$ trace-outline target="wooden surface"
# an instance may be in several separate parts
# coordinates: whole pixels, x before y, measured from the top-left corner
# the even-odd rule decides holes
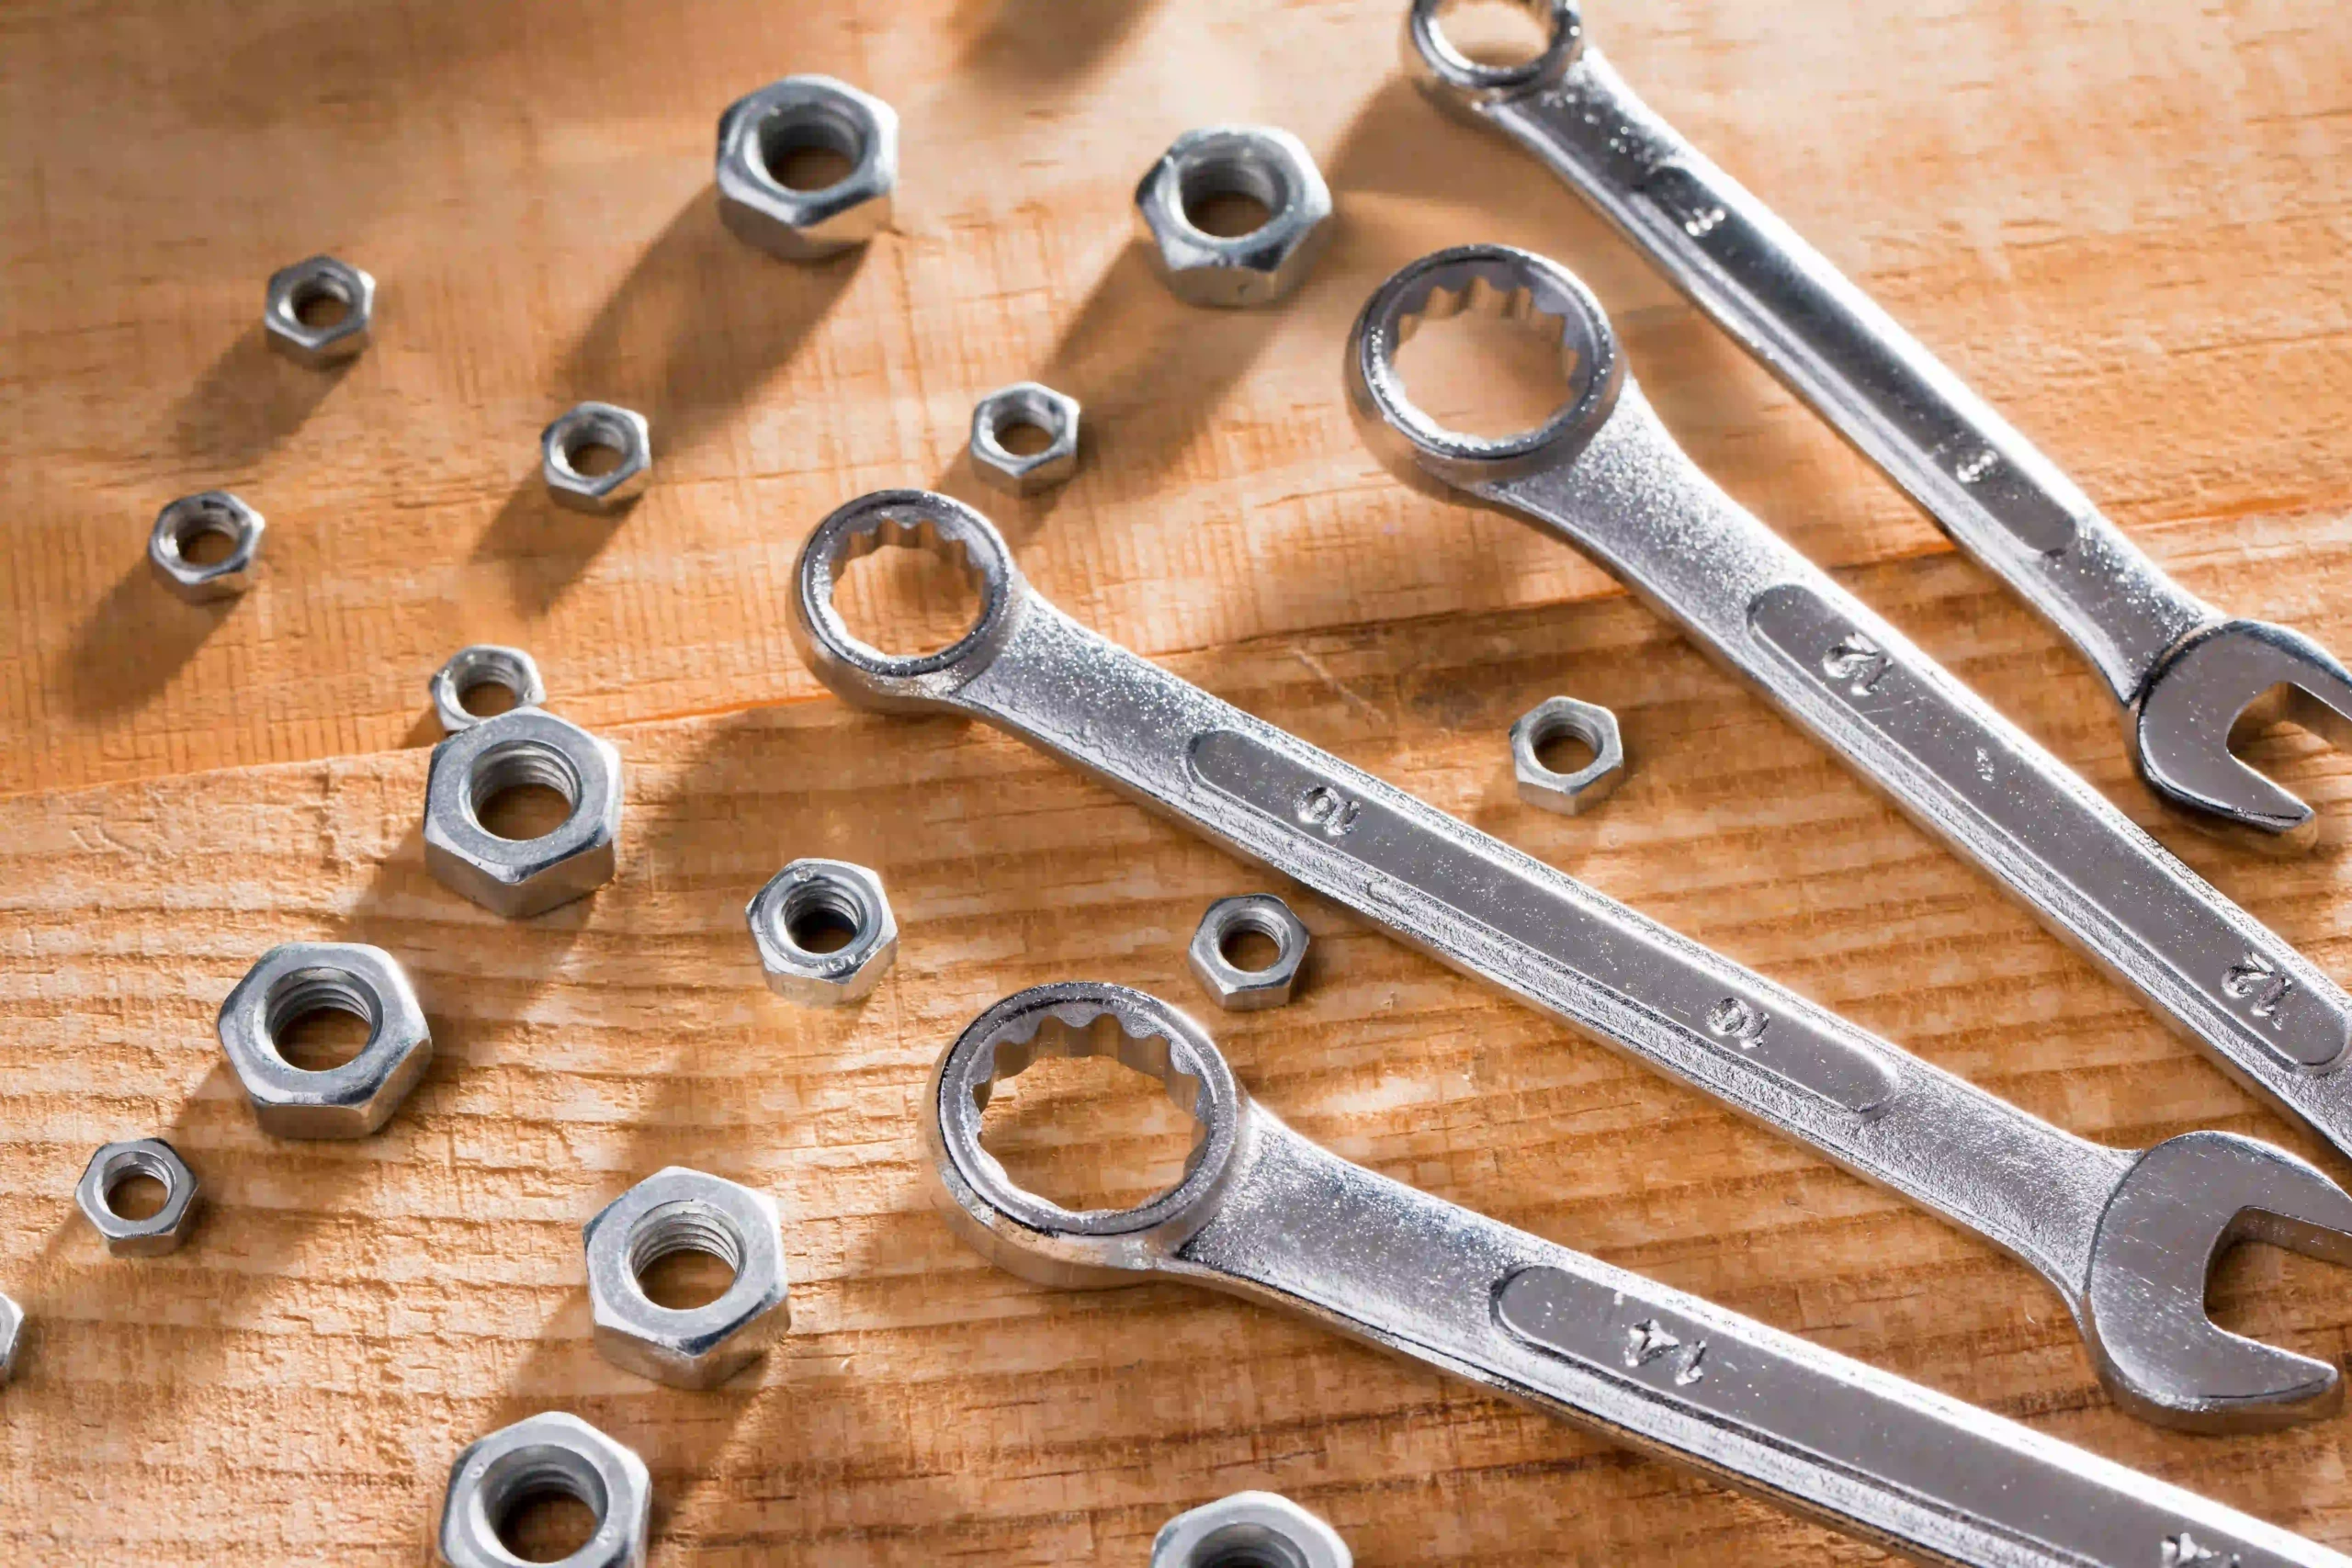
[[[1041,502],[990,504],[1040,588],[1082,620],[2067,1127],[2120,1144],[2229,1125],[2323,1157],[1581,560],[1510,523],[1411,495],[1366,457],[1339,399],[1339,337],[1375,279],[1436,244],[1491,236],[1555,254],[1595,284],[1673,430],[1709,470],[2334,975],[2352,975],[2345,852],[2267,862],[2154,820],[2087,670],[1526,162],[1432,115],[1396,78],[1396,1],[1027,0],[250,5],[141,2],[0,13],[0,1282],[33,1320],[0,1414],[0,1562],[424,1563],[453,1452],[522,1413],[569,1407],[640,1449],[655,1472],[660,1562],[1137,1562],[1171,1511],[1246,1485],[1283,1489],[1331,1517],[1365,1563],[1818,1564],[1877,1554],[1278,1315],[1170,1288],[1057,1294],[987,1270],[929,1214],[910,1108],[935,1054],[989,1000],[1054,976],[1116,978],[1202,1008],[1181,953],[1204,902],[1266,880],[997,735],[843,711],[788,650],[781,588],[798,537],[836,502],[884,483],[971,488],[956,459],[976,395],[1034,376],[1086,400],[1081,472]],[[1593,32],[1649,98],[1945,354],[2193,590],[2351,649],[2352,15],[2325,0],[1686,2],[1593,7]],[[2110,1409],[2054,1296],[2021,1266],[1301,897],[1317,945],[1296,1005],[1210,1022],[1246,1083],[1304,1132],[1386,1172],[2008,1414],[2343,1547],[2352,1547],[2346,1423],[2228,1441],[2155,1433]],[[432,669],[471,639],[531,647],[563,712],[612,736],[630,769],[622,875],[592,901],[524,924],[492,919],[424,874],[417,832]],[[704,1395],[635,1381],[592,1352],[576,1227],[632,1179],[674,1160],[772,1190],[786,1210],[796,1327],[760,1372]],[[260,1136],[210,1033],[219,999],[267,944],[342,934],[383,944],[410,966],[435,1023],[435,1066],[382,1135],[346,1145]],[[1314,147],[1339,197],[1337,242],[1302,294],[1277,311],[1212,316],[1174,303],[1130,244],[1128,188],[1177,130],[1222,118],[1280,122]],[[895,102],[907,147],[897,228],[860,257],[792,269],[721,231],[708,195],[710,127],[729,97],[797,70],[832,71]],[[795,1010],[760,988],[740,909],[776,864],[811,853],[879,868],[906,935],[896,972],[859,1010]],[[192,1244],[164,1260],[108,1260],[69,1200],[98,1142],[159,1131],[199,1169],[209,1205]],[[1564,820],[1516,802],[1501,732],[1554,691],[1616,707],[1634,771],[1604,810]],[[537,484],[536,431],[582,396],[632,403],[655,423],[655,488],[618,523],[556,512]],[[322,248],[369,267],[384,285],[377,346],[345,373],[305,374],[260,347],[261,279]],[[265,584],[218,611],[162,597],[140,553],[164,500],[233,487],[271,518]],[[1062,1101],[1043,1079],[1012,1097],[1012,1125],[1053,1179],[1109,1181],[1157,1150],[1135,1100]],[[2216,1291],[2226,1321],[2317,1355],[2346,1351],[2341,1274],[2250,1248]],[[2352,808],[2346,760],[2287,734],[2261,755],[2339,822]]]

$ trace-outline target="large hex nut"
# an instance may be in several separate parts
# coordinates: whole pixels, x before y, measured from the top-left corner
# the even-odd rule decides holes
[[[264,516],[231,492],[214,491],[175,499],[162,508],[152,529],[148,549],[151,570],[166,588],[192,604],[241,595],[251,586],[256,575],[259,550],[266,527]],[[202,565],[187,558],[187,548],[206,536],[225,539],[229,547],[220,559]]]
[[[855,1001],[870,994],[895,959],[899,931],[878,874],[855,863],[806,858],[788,864],[760,889],[747,906],[746,918],[769,987],[780,996],[797,1002],[824,1005]],[[828,952],[809,944],[815,932],[846,932],[846,942]]]
[[[1284,1005],[1292,998],[1297,976],[1309,944],[1309,932],[1283,899],[1267,893],[1224,898],[1211,904],[1198,926],[1188,953],[1190,966],[1204,987],[1227,1010],[1251,1010]],[[1225,947],[1237,933],[1251,931],[1271,940],[1277,949],[1272,964],[1261,969],[1241,969],[1227,957]]]
[[[311,368],[322,368],[357,355],[370,343],[376,283],[370,275],[331,255],[316,255],[273,273],[267,286],[264,320],[266,338],[272,347],[293,361]],[[334,321],[313,326],[303,320],[303,311],[323,301],[334,301],[343,308]]]
[[[198,1191],[198,1178],[171,1145],[160,1139],[147,1138],[107,1144],[94,1154],[76,1187],[75,1202],[114,1256],[148,1257],[169,1253],[180,1246],[192,1225]],[[111,1195],[118,1186],[136,1174],[150,1177],[164,1186],[165,1201],[154,1214],[141,1219],[126,1218],[111,1208]]]
[[[571,509],[598,514],[620,511],[642,494],[650,482],[650,425],[642,414],[616,405],[587,400],[562,413],[544,429],[541,439],[543,480],[552,499]],[[578,466],[590,450],[601,447],[616,453],[618,460],[607,472],[591,475]]]
[[[4,1385],[12,1379],[17,1350],[22,1336],[24,1318],[22,1311],[15,1302],[4,1293],[0,1293],[0,1385]]]
[[[595,1345],[607,1360],[642,1376],[690,1390],[715,1388],[752,1365],[790,1322],[778,1207],[767,1194],[689,1168],[672,1166],[639,1182],[589,1221],[582,1230]],[[714,1301],[692,1309],[672,1309],[653,1302],[642,1289],[641,1276],[656,1260],[679,1251],[697,1251],[718,1258],[735,1270],[734,1281]]]
[[[992,391],[976,405],[971,422],[968,452],[976,475],[997,489],[1022,495],[1032,494],[1065,481],[1076,469],[1080,407],[1078,400],[1035,382],[1020,382]],[[1003,436],[1023,425],[1036,428],[1047,437],[1046,445],[1032,454],[1016,454],[1004,446]]]
[[[867,242],[889,224],[898,171],[898,118],[888,104],[829,76],[808,74],[787,77],[739,99],[725,111],[718,123],[715,175],[722,220],[744,241],[787,260],[813,260]],[[840,180],[821,188],[804,190],[786,186],[779,175],[791,153],[812,149],[829,150],[850,161],[852,167]]]
[[[303,942],[275,946],[257,962],[222,1003],[217,1024],[219,1039],[265,1133],[287,1138],[355,1138],[374,1133],[389,1119],[419,1080],[433,1053],[427,1022],[401,965],[383,950],[366,944]],[[368,1021],[368,1040],[353,1060],[322,1071],[299,1068],[286,1059],[277,1042],[302,1016],[323,1010],[344,1010]]]
[[[1139,225],[1169,288],[1191,304],[1222,307],[1258,306],[1278,300],[1293,291],[1307,274],[1329,238],[1330,193],[1306,146],[1288,132],[1275,128],[1227,126],[1184,131],[1140,182],[1136,197]],[[1263,224],[1244,235],[1215,236],[1197,226],[1188,209],[1216,196],[1248,196],[1264,206],[1270,216]]]
[[[544,705],[548,689],[534,659],[526,650],[499,645],[471,645],[458,651],[432,678],[428,688],[437,716],[446,732],[473,728],[492,716],[475,714],[466,705],[467,694],[489,685],[507,690],[515,707],[536,707]]]
[[[1279,1564],[1283,1568],[1352,1568],[1352,1554],[1345,1543],[1326,1521],[1278,1494],[1242,1491],[1177,1516],[1161,1528],[1153,1544],[1150,1568],[1220,1568],[1227,1564]]]
[[[565,1413],[548,1412],[526,1418],[479,1439],[459,1453],[451,1468],[438,1539],[439,1556],[449,1568],[517,1568],[522,1562],[500,1539],[500,1529],[523,1501],[553,1491],[571,1496],[591,1509],[598,1523],[588,1542],[560,1561],[562,1568],[643,1568],[648,1557],[650,1513],[650,1473],[638,1454],[580,1418]]]
[[[1611,709],[1560,695],[1544,701],[1520,719],[1510,730],[1510,746],[1519,795],[1527,804],[1563,814],[1575,815],[1606,798],[1621,784],[1626,763],[1617,720]],[[1570,773],[1558,773],[1541,762],[1540,749],[1554,740],[1570,736],[1581,740],[1595,752],[1591,761]]]
[[[430,765],[423,827],[426,865],[444,885],[494,912],[513,919],[536,915],[584,896],[612,880],[624,797],[618,750],[577,726],[537,707],[518,707],[450,734],[435,747]],[[565,797],[571,808],[563,823],[548,834],[523,840],[502,839],[483,827],[478,813],[498,794],[523,785],[545,785]]]

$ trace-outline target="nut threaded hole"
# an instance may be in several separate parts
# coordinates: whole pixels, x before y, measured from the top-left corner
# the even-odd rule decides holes
[[[571,761],[556,749],[536,740],[513,740],[490,748],[475,758],[467,781],[466,803],[476,826],[501,839],[525,842],[548,836],[567,824],[579,804],[582,784]]]
[[[1531,738],[1531,749],[1540,765],[1555,774],[1571,775],[1591,765],[1599,757],[1600,739],[1580,723],[1565,716],[1555,716],[1541,722]]]
[[[602,1526],[610,1504],[602,1478],[586,1457],[549,1443],[503,1454],[482,1483],[481,1508],[501,1544],[526,1562],[559,1562],[585,1546]]]
[[[176,1174],[170,1163],[153,1151],[144,1148],[119,1151],[109,1159],[101,1173],[99,1187],[101,1201],[109,1213],[125,1221],[136,1223],[152,1219],[161,1213],[172,1198]]]
[[[301,1071],[323,1071],[351,1061],[372,1043],[382,1022],[381,1000],[371,987],[350,972],[328,968],[310,968],[288,974],[274,983],[265,1001],[264,1032],[269,1045],[288,1066]]]
[[[225,559],[243,543],[247,526],[236,513],[214,502],[201,502],[187,506],[166,531],[172,550],[183,562],[198,567],[212,566]]]
[[[1279,163],[1248,145],[1217,145],[1184,164],[1178,175],[1179,202],[1186,220],[1202,232],[1216,238],[1240,238],[1263,228],[1294,200],[1290,178]]]
[[[789,889],[776,911],[775,929],[785,942],[805,953],[820,955],[839,952],[865,936],[870,917],[858,892],[841,883],[820,878],[801,883]]]
[[[757,129],[756,145],[760,167],[775,182],[787,190],[804,194],[826,191],[848,179],[866,155],[865,130],[853,118],[828,105],[810,102],[783,107],[771,113]]]
[[[571,415],[554,442],[554,451],[561,466],[578,478],[595,479],[613,473],[628,461],[639,444],[638,432],[626,422],[606,414],[592,412]]]
[[[1217,938],[1217,951],[1227,963],[1239,972],[1254,974],[1272,969],[1283,953],[1283,934],[1272,920],[1247,913],[1232,920]]]
[[[1288,1537],[1261,1524],[1237,1523],[1213,1531],[1194,1545],[1185,1559],[1185,1568],[1308,1568],[1309,1559],[1305,1550]]]
[[[1067,434],[1067,421],[1063,410],[1054,402],[1027,389],[1004,393],[992,400],[987,420],[989,435],[999,447],[1016,457],[1035,456],[1048,448]]]
[[[746,1244],[729,1219],[718,1210],[692,1200],[681,1200],[652,1208],[634,1227],[629,1237],[628,1264],[641,1292],[657,1305],[673,1310],[691,1310],[717,1300],[732,1285],[741,1268]]]
[[[293,285],[287,300],[287,313],[307,329],[322,330],[337,326],[348,318],[354,306],[351,292],[340,279],[324,274],[306,277]]]

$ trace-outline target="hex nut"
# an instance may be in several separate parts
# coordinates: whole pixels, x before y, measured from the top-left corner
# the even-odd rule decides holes
[[[1020,495],[1030,495],[1066,481],[1076,469],[1080,409],[1078,400],[1036,382],[1020,382],[991,391],[974,407],[967,450],[976,476],[997,489]],[[1046,434],[1048,443],[1035,453],[1014,454],[1003,445],[1002,437],[1011,431],[1026,424]]]
[[[803,859],[791,863],[766,883],[746,906],[746,918],[769,988],[789,1000],[814,1005],[834,1005],[859,1000],[871,993],[895,959],[899,930],[877,874],[854,863],[820,859]],[[849,940],[836,950],[823,953],[803,945],[811,926],[849,931]]]
[[[639,1183],[592,1218],[582,1229],[595,1345],[602,1355],[623,1369],[673,1386],[698,1390],[717,1387],[752,1365],[789,1324],[788,1288],[776,1202],[764,1193],[687,1168],[669,1167]],[[736,1270],[731,1285],[713,1302],[690,1309],[670,1309],[650,1299],[640,1277],[656,1260],[684,1249],[716,1256]]]
[[[300,942],[279,945],[266,953],[222,1002],[217,1023],[217,1035],[264,1132],[283,1138],[343,1139],[362,1137],[381,1128],[417,1083],[433,1055],[428,1024],[404,971],[389,953],[367,944]],[[319,1071],[296,1067],[281,1054],[277,1040],[300,1017],[322,1010],[344,1010],[367,1021],[368,1041],[350,1061]]]
[[[649,421],[633,411],[608,403],[584,400],[546,425],[541,436],[543,480],[551,498],[567,508],[594,513],[610,513],[627,507],[642,494],[650,483],[651,457]],[[594,447],[607,448],[618,455],[618,462],[607,472],[591,476],[577,467],[584,453]]]
[[[243,594],[256,580],[258,553],[266,525],[263,515],[231,492],[212,491],[175,499],[162,508],[151,531],[148,552],[151,568],[159,581],[173,592],[190,603],[203,603]],[[219,561],[200,564],[187,558],[187,550],[196,540],[208,536],[226,538],[230,547]]]
[[[465,698],[471,692],[490,685],[509,691],[515,707],[537,707],[545,703],[548,689],[533,657],[522,649],[498,645],[472,645],[458,650],[432,678],[428,687],[436,714],[447,733],[469,728],[492,716],[476,715],[466,706]]]
[[[176,1250],[191,1228],[199,1188],[197,1177],[173,1147],[161,1139],[146,1138],[107,1144],[94,1154],[75,1189],[76,1204],[115,1257],[153,1257]],[[141,1219],[125,1218],[110,1207],[110,1194],[117,1185],[134,1175],[149,1176],[165,1186],[165,1201],[153,1215]]]
[[[588,1542],[560,1561],[562,1568],[643,1568],[648,1557],[650,1512],[650,1477],[639,1455],[575,1416],[548,1411],[525,1419],[480,1438],[462,1450],[452,1463],[437,1542],[441,1560],[451,1568],[516,1568],[521,1562],[499,1538],[500,1528],[524,1499],[554,1491],[572,1497],[592,1510],[598,1523]]]
[[[1545,700],[1521,718],[1509,733],[1519,795],[1526,804],[1563,814],[1576,815],[1609,796],[1623,780],[1625,760],[1618,723],[1611,709],[1561,695]],[[1558,773],[1544,765],[1538,754],[1543,746],[1564,736],[1573,736],[1593,749],[1593,761],[1570,773]]]
[[[1226,1010],[1252,1010],[1285,1005],[1293,998],[1296,977],[1309,944],[1309,931],[1282,898],[1268,893],[1217,899],[1204,914],[1188,951],[1190,967],[1202,985]],[[1238,967],[1227,957],[1224,945],[1238,931],[1262,934],[1276,944],[1276,956],[1266,968],[1251,970]]]
[[[21,1308],[5,1293],[0,1293],[0,1385],[4,1385],[12,1379],[17,1351],[22,1336],[24,1317]]]
[[[435,746],[429,768],[423,829],[426,866],[441,883],[492,912],[510,918],[532,917],[589,894],[611,880],[616,870],[616,845],[623,808],[623,767],[616,749],[578,727],[538,707],[518,707],[453,732]],[[522,840],[502,838],[482,826],[479,812],[507,788],[542,785],[561,795],[571,806],[565,821],[548,834]]]
[[[1229,308],[1264,305],[1283,299],[1302,282],[1329,241],[1332,204],[1329,189],[1306,146],[1290,132],[1269,127],[1223,126],[1187,130],[1140,181],[1136,198],[1140,230],[1170,289],[1191,304]],[[1264,205],[1271,216],[1248,234],[1227,237],[1213,235],[1196,226],[1187,208],[1218,195],[1247,196]]]
[[[866,243],[889,224],[898,174],[898,117],[888,105],[828,75],[806,74],[786,77],[741,98],[728,107],[718,121],[715,176],[722,221],[742,240],[786,260],[810,261]],[[831,186],[804,191],[783,184],[779,172],[791,152],[814,149],[832,152],[852,162],[851,171]]]
[[[1152,1547],[1150,1568],[1220,1568],[1228,1564],[1266,1564],[1287,1568],[1352,1568],[1352,1552],[1325,1520],[1280,1495],[1255,1491],[1237,1493],[1176,1516],[1159,1529]]]
[[[359,355],[371,340],[376,282],[368,273],[330,255],[320,254],[274,272],[267,285],[264,320],[266,341],[280,354],[308,368],[323,368]],[[312,326],[302,320],[303,310],[327,299],[343,304],[343,314],[331,323]]]

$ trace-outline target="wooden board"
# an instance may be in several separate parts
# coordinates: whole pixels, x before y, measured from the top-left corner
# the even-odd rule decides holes
[[[1396,81],[1394,2],[1261,6],[1089,0],[798,5],[144,4],[0,14],[0,1283],[33,1317],[17,1382],[0,1393],[0,1562],[425,1562],[447,1460],[471,1437],[536,1408],[570,1407],[639,1448],[655,1470],[659,1562],[1136,1563],[1171,1511],[1245,1485],[1283,1489],[1334,1519],[1365,1562],[1820,1563],[1877,1554],[1277,1315],[1170,1289],[1057,1294],[989,1272],[929,1214],[910,1106],[935,1054],[989,1000],[1041,979],[1097,975],[1200,1005],[1181,954],[1202,905],[1266,880],[996,735],[845,713],[789,652],[780,592],[798,537],[831,505],[882,483],[970,485],[955,458],[977,393],[1034,374],[1087,400],[1086,463],[1057,496],[995,509],[1040,588],[1088,623],[2067,1127],[2120,1144],[2222,1124],[2319,1155],[1583,562],[1508,523],[1408,493],[1363,454],[1338,400],[1338,338],[1378,276],[1435,244],[1491,235],[1560,254],[1601,291],[1652,398],[1711,471],[2333,974],[2352,974],[2344,853],[2265,862],[2153,821],[2087,671],[1527,164],[1432,115]],[[1709,3],[1595,11],[1594,32],[1641,89],[1968,373],[2195,590],[2352,648],[2348,514],[2352,20],[2331,5]],[[1299,897],[1318,944],[1295,1006],[1211,1022],[1245,1082],[1304,1132],[1385,1171],[2352,1548],[2344,1422],[2229,1441],[2155,1433],[2107,1405],[2058,1301],[2021,1266]],[[631,768],[623,875],[591,902],[524,924],[490,919],[426,876],[418,842],[426,675],[461,640],[530,646],[565,712],[613,736]],[[675,1161],[760,1184],[786,1206],[796,1329],[761,1371],[715,1394],[645,1385],[590,1349],[576,1227],[637,1177]],[[436,1066],[383,1135],[344,1146],[260,1136],[210,1036],[219,998],[267,944],[338,934],[381,943],[410,965],[435,1023]],[[1208,317],[1170,300],[1128,241],[1127,189],[1176,130],[1221,118],[1281,122],[1314,146],[1340,197],[1339,240],[1306,291],[1276,312]],[[898,228],[860,258],[797,270],[750,253],[718,228],[707,191],[710,123],[729,97],[787,70],[831,70],[894,100],[909,148]],[[896,973],[862,1010],[812,1013],[760,989],[740,909],[776,864],[819,852],[877,866],[907,934]],[[173,1138],[207,1183],[203,1226],[172,1258],[111,1261],[71,1208],[70,1186],[96,1144],[149,1131]],[[1570,821],[1518,804],[1500,746],[1510,718],[1556,690],[1619,710],[1634,773],[1605,810]],[[231,485],[271,516],[266,584],[225,611],[187,610],[147,581],[140,547],[163,500]],[[311,377],[265,354],[254,318],[270,268],[328,248],[384,280],[380,341],[347,373]],[[635,403],[656,423],[657,486],[615,524],[556,513],[537,489],[535,432],[580,396]],[[2259,1248],[2231,1261],[2216,1297],[2231,1323],[2317,1355],[2346,1351],[2340,1277]],[[1013,1097],[1014,1123],[1057,1180],[1128,1168],[1158,1147],[1135,1100],[1064,1102],[1043,1079]],[[2262,755],[2336,818],[2352,809],[2343,758],[2288,735]]]

